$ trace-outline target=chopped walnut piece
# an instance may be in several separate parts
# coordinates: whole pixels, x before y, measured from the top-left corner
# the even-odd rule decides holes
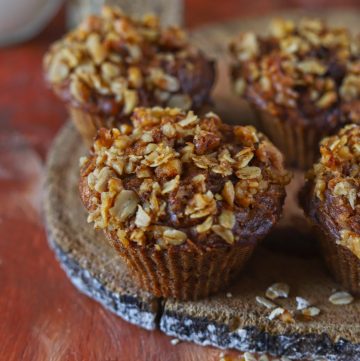
[[[180,174],[181,174],[182,170],[182,165],[180,159],[172,159],[167,162],[167,163],[159,165],[156,169],[155,172],[156,172],[158,177],[161,178],[168,178],[175,177]]]
[[[134,191],[128,190],[123,189],[118,195],[115,200],[114,205],[110,210],[110,213],[122,222],[135,213],[139,201],[138,197]]]
[[[143,163],[150,166],[151,167],[157,167],[166,163],[171,159],[177,156],[177,152],[175,152],[171,147],[167,146],[162,143],[158,145],[156,145],[153,143],[148,145],[149,150],[150,150],[148,154],[146,154],[145,159],[144,157]],[[150,149],[149,145],[153,146],[154,147]]]
[[[169,193],[175,190],[179,187],[180,181],[180,177],[178,174],[176,177],[169,181],[165,183],[164,184],[162,191],[162,195],[163,194]]]
[[[354,210],[355,208],[355,203],[357,196],[357,192],[355,187],[350,183],[346,181],[341,181],[337,183],[336,182],[335,188],[334,186],[333,192],[335,196],[344,196],[348,199],[349,203]]]
[[[94,188],[97,192],[103,192],[106,190],[110,177],[114,175],[114,173],[109,167],[105,167],[101,169],[97,177],[97,179]]]
[[[136,215],[135,221],[135,225],[140,228],[147,227],[149,226],[151,222],[151,218],[147,212],[145,212],[141,205],[138,205],[138,209]]]
[[[190,201],[188,205],[185,210],[185,214],[190,216],[190,218],[201,218],[207,216],[216,212],[216,203],[212,192],[208,191],[207,193],[203,194],[199,193],[195,194],[193,198]]]

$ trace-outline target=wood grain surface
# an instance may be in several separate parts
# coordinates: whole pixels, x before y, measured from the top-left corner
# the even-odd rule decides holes
[[[0,360],[114,360],[161,361],[190,360],[194,361],[209,360],[219,360],[221,351],[185,343],[172,346],[168,337],[157,332],[150,332],[131,325],[105,310],[95,302],[80,294],[68,281],[47,245],[41,208],[45,156],[54,136],[66,119],[66,113],[63,106],[44,86],[41,68],[42,57],[49,44],[60,36],[64,30],[63,10],[48,28],[38,37],[32,41],[21,45],[0,50],[0,292]],[[250,1],[227,0],[210,3],[206,0],[186,0],[186,22],[191,28],[211,22],[234,18],[264,14],[291,6],[295,7],[350,6],[359,8],[359,0],[299,1]]]

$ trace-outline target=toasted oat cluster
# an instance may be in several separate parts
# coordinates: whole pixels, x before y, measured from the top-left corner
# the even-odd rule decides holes
[[[320,20],[303,18],[297,24],[290,20],[276,19],[271,23],[269,36],[261,37],[249,32],[241,33],[229,46],[235,62],[233,72],[234,89],[237,94],[252,98],[259,104],[263,104],[271,114],[275,114],[299,107],[305,115],[312,115],[326,111],[335,107],[342,103],[352,103],[351,107],[347,106],[343,110],[352,121],[360,121],[360,36],[353,37],[347,29],[330,27]]]
[[[125,15],[120,9],[104,6],[101,15],[90,15],[75,29],[53,45],[44,58],[44,65],[47,79],[57,94],[66,101],[111,115],[129,115],[137,105],[147,106],[152,104],[160,105],[177,106],[185,109],[201,107],[207,101],[214,78],[213,63],[205,58],[200,51],[190,46],[184,31],[176,27],[161,28],[157,17],[148,15],[141,19],[135,19]]]
[[[231,126],[224,124],[214,112],[200,118],[191,111],[187,113],[175,108],[157,108],[137,108],[132,117],[133,127],[125,126],[121,129],[101,130],[94,145],[93,154],[82,160],[80,191],[83,201],[89,212],[88,222],[94,222],[96,228],[103,229],[126,245],[133,241],[141,245],[154,244],[157,250],[170,245],[193,244],[207,246],[215,244],[233,244],[237,242],[255,242],[264,235],[279,218],[285,194],[284,186],[291,179],[284,169],[282,155],[265,137],[251,126]]]
[[[348,125],[340,131],[337,135],[326,138],[321,142],[321,157],[319,163],[315,164],[313,170],[309,172],[308,177],[314,184],[314,196],[320,201],[318,205],[324,212],[329,214],[336,229],[338,242],[348,248],[360,258],[360,125]]]

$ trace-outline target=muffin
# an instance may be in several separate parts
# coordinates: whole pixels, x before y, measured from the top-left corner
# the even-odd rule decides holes
[[[198,118],[192,111],[186,113],[177,108],[137,108],[132,117],[133,128],[125,133],[118,129],[101,129],[89,156],[82,160],[80,183],[79,187],[82,200],[89,213],[88,221],[93,222],[96,228],[104,230],[111,243],[126,262],[141,287],[157,296],[189,300],[205,297],[225,287],[240,271],[258,243],[279,219],[285,195],[284,187],[290,177],[283,167],[283,158],[280,152],[260,133],[250,126],[235,126],[225,125],[214,112]]]
[[[47,82],[60,99],[64,101],[76,126],[88,144],[92,143],[97,130],[103,127],[110,129],[129,122],[130,115],[136,106],[171,106],[199,110],[209,102],[209,96],[214,80],[214,62],[206,58],[202,52],[190,45],[183,30],[176,27],[161,28],[157,17],[147,15],[140,20],[127,16],[117,8],[103,7],[101,15],[91,15],[74,30],[52,45],[44,59],[45,75]]]
[[[232,68],[232,79],[235,92],[249,101],[258,116],[259,123],[264,131],[285,155],[287,164],[298,168],[309,169],[318,158],[319,142],[323,137],[333,134],[347,123],[360,123],[360,36],[353,37],[346,28],[330,27],[320,20],[312,19],[301,19],[296,25],[292,20],[273,20],[270,29],[270,35],[261,37],[249,32],[240,34],[229,46],[234,60]]]
[[[307,181],[301,195],[301,200],[305,212],[316,228],[326,263],[338,282],[354,293],[360,293],[360,126],[355,124],[344,127],[336,135],[323,139],[320,147],[321,157],[319,161],[307,175]]]

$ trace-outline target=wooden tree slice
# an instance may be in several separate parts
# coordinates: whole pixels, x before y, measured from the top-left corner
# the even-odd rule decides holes
[[[322,356],[334,361],[360,361],[360,300],[345,306],[333,306],[327,299],[339,287],[328,274],[317,250],[316,243],[297,203],[297,192],[303,181],[303,174],[295,172],[295,179],[289,186],[283,218],[272,233],[259,248],[240,277],[230,290],[231,298],[224,293],[198,302],[180,302],[172,300],[160,300],[137,288],[119,257],[108,244],[101,232],[95,232],[92,225],[87,224],[85,212],[80,202],[77,187],[79,169],[78,165],[79,157],[86,154],[86,150],[71,123],[66,124],[58,136],[49,155],[46,181],[45,212],[50,245],[54,250],[62,266],[76,287],[126,320],[148,329],[160,328],[166,334],[201,344],[247,351],[267,352],[273,355],[299,359],[307,357]],[[215,110],[230,123],[254,122],[251,112],[245,104],[231,95],[228,75],[228,60],[225,54],[225,47],[231,37],[239,30],[263,30],[270,17],[260,19],[244,20],[207,28],[193,34],[194,41],[206,51],[220,59],[218,81],[215,91]],[[270,311],[255,302],[256,296],[263,296],[267,287],[274,282],[287,282],[291,288],[290,298],[278,301],[281,306],[292,310],[296,309],[295,296],[302,296],[321,309],[321,314],[308,321],[297,321],[290,323],[267,319]],[[356,12],[321,13],[335,24],[345,24],[351,28],[356,29],[359,16]],[[297,17],[298,13],[292,13],[283,16]]]

